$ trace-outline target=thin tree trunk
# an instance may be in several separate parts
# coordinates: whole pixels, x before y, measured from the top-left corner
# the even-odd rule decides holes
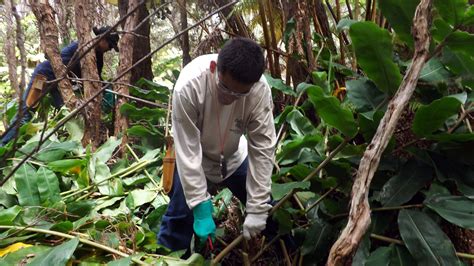
[[[337,241],[333,245],[330,252],[327,265],[331,266],[336,265],[347,265],[351,260],[353,255],[366,232],[370,224],[370,209],[368,201],[368,193],[371,182],[379,164],[381,156],[392,136],[401,115],[408,103],[415,89],[421,69],[424,65],[429,53],[431,14],[431,0],[422,0],[416,10],[413,22],[413,34],[416,41],[415,46],[415,51],[411,66],[409,68],[398,90],[390,102],[386,112],[378,127],[376,132],[370,144],[364,154],[359,166],[357,176],[353,185],[351,205],[348,222]]]
[[[246,25],[242,15],[231,8],[227,8],[221,11],[221,16],[225,19],[226,23],[226,29],[230,32],[234,33],[235,35],[250,38],[252,38],[250,31]],[[215,0],[216,4],[217,4],[219,8],[231,2],[231,0]]]
[[[54,19],[54,11],[47,1],[40,1],[30,0],[30,6],[38,22],[39,31],[42,44],[42,46],[50,62],[56,78],[61,78],[58,88],[64,102],[69,109],[74,109],[77,105],[78,100],[74,93],[70,81],[66,78],[66,68],[64,65],[60,56],[60,52],[58,46],[58,32],[56,23]]]
[[[310,26],[309,15],[307,12],[309,10],[306,1],[300,1],[298,10],[297,15],[297,22],[302,28],[304,33],[303,38],[304,36],[304,46],[306,49],[306,57],[308,65],[308,72],[310,73],[315,70],[315,62],[312,47],[313,47],[312,42],[312,38]]]
[[[26,70],[27,68],[26,51],[24,43],[25,41],[24,33],[23,29],[21,25],[21,18],[17,11],[16,7],[13,5],[14,1],[12,0],[11,1],[12,3],[12,12],[15,18],[16,22],[16,43],[18,50],[19,48],[20,55],[21,75],[19,88],[20,94],[21,95],[23,90],[25,89],[26,83]]]
[[[21,97],[18,84],[17,67],[18,62],[16,57],[15,48],[15,31],[14,27],[12,10],[13,8],[13,1],[7,0],[4,2],[6,25],[6,37],[4,40],[4,52],[6,57],[8,68],[8,74],[10,82],[11,87],[15,92],[15,94]]]
[[[69,31],[68,23],[70,12],[68,6],[69,5],[68,0],[55,0],[55,5],[57,14],[59,31],[62,44],[64,46],[68,45],[71,40],[70,34]]]
[[[189,36],[188,32],[185,32],[181,37],[180,39],[183,56],[182,63],[183,68],[187,64],[192,61],[191,60],[190,51]],[[181,30],[185,30],[188,26],[187,19],[187,11],[186,9],[187,5],[187,1],[185,0],[178,0],[179,9],[180,13],[180,22]]]
[[[94,150],[102,143],[103,137],[100,132],[101,118],[101,109],[102,95],[100,94],[93,99],[85,109],[85,123],[86,125],[82,142],[84,146],[91,144],[92,146],[92,150]],[[90,19],[94,4],[92,0],[75,0],[75,10],[76,28],[79,44],[87,44],[91,43],[92,39],[91,33],[92,29],[92,25]],[[100,80],[100,76],[97,69],[95,49],[91,49],[81,60],[81,74],[84,79],[89,80]],[[84,81],[84,96],[87,100],[97,93],[101,88],[101,84],[98,82]],[[87,47],[81,46],[81,50]]]
[[[139,12],[135,12],[126,19],[124,26],[125,33],[122,37],[119,42],[120,53],[119,60],[119,65],[117,73],[121,73],[133,65],[133,55],[135,36],[131,31],[138,25],[139,17]],[[129,141],[126,134],[129,125],[127,117],[121,114],[120,109],[127,101],[127,99],[121,96],[117,101],[115,108],[116,120],[114,132],[115,136],[122,135],[122,139],[121,150],[124,151],[125,144]],[[127,95],[129,94],[129,90],[127,86],[122,84],[129,84],[131,81],[132,75],[129,71],[116,82],[120,82],[114,86],[114,90],[123,94]],[[129,1],[128,8],[127,10],[131,10],[138,5],[138,1]]]
[[[315,0],[313,8],[320,25],[323,32],[323,36],[324,36],[329,49],[334,53],[337,53],[336,47],[333,39],[329,24],[329,20],[325,10],[325,6],[322,1],[323,0]]]
[[[269,16],[269,29],[271,37],[271,44],[272,48],[274,51],[278,51],[278,49],[276,37],[276,31],[274,23],[273,8],[271,4],[271,0],[266,0],[267,8]],[[275,78],[281,78],[281,74],[279,58],[279,54],[275,52],[273,52],[274,56],[274,62]]]
[[[263,32],[265,43],[265,47],[267,47],[267,57],[268,59],[270,72],[272,76],[275,76],[273,53],[269,47],[271,47],[269,34],[267,24],[267,20],[264,5],[264,0],[259,0],[258,3],[259,11],[259,15],[260,15]]]
[[[138,36],[134,40],[134,45],[132,62],[133,64],[138,61],[151,52],[150,39],[150,25],[149,21],[145,21],[135,32]],[[151,57],[149,57],[131,70],[132,75],[130,80],[131,84],[134,84],[142,77],[152,81],[153,77]],[[121,18],[126,15],[128,10],[129,2],[128,0],[119,1],[119,12]],[[138,8],[139,19],[137,20],[141,21],[150,14],[145,4]],[[121,25],[123,29],[125,26],[125,22]]]

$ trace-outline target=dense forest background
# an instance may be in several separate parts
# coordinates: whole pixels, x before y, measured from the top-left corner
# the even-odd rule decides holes
[[[52,62],[61,94],[70,96],[61,110],[53,110],[48,97],[43,98],[32,120],[21,127],[15,139],[0,149],[0,264],[103,265],[155,264],[298,265],[472,265],[474,261],[474,141],[472,130],[474,118],[474,9],[472,0],[224,0],[128,1],[56,0],[44,1],[2,0],[0,4],[0,46],[4,50],[0,55],[0,132],[6,131],[19,106],[24,89],[35,66],[47,58]],[[241,235],[244,208],[227,189],[219,190],[213,198],[215,219],[218,225],[217,242],[212,250],[193,248],[193,255],[186,261],[178,259],[185,251],[171,252],[156,243],[156,235],[168,201],[161,179],[167,138],[170,134],[169,106],[172,89],[181,68],[199,55],[218,52],[225,41],[235,36],[252,38],[264,47],[267,63],[266,79],[272,88],[275,120],[278,135],[272,189],[272,197],[279,202],[270,212],[279,225],[279,234],[272,239],[260,238],[244,241]],[[98,43],[91,34],[93,26],[113,25],[120,34],[119,51],[106,53],[101,82],[93,73],[95,65],[86,49]],[[79,54],[83,71],[82,80],[63,78],[66,67],[58,62],[59,50],[77,39],[83,45]],[[294,243],[283,241],[281,236],[290,234]]]

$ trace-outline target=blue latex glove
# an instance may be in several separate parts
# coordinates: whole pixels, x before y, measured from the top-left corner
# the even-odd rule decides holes
[[[194,221],[193,228],[198,238],[199,238],[200,244],[205,244],[209,236],[211,237],[212,241],[214,241],[216,226],[212,217],[212,211],[213,209],[211,200],[207,200],[200,203],[193,209]]]

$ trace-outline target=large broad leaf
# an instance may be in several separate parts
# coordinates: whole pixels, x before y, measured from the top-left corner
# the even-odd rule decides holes
[[[138,189],[130,192],[126,199],[126,204],[129,209],[132,210],[146,203],[148,203],[154,200],[157,195],[158,194],[154,191]]]
[[[13,225],[13,222],[17,216],[20,212],[22,208],[19,206],[15,206],[7,209],[1,210],[0,211],[0,225]]]
[[[69,139],[73,141],[77,141],[79,142],[81,141],[84,134],[84,122],[82,118],[76,118],[74,119],[70,119],[65,125],[65,127],[69,134]]]
[[[347,95],[347,100],[352,104],[353,104],[358,112],[366,112],[374,110],[384,101],[386,95],[376,88],[374,84],[369,80],[365,78],[360,79],[346,81]]]
[[[63,159],[65,160],[60,160],[51,162],[47,164],[48,168],[54,171],[65,173],[68,172],[72,172],[77,173],[75,172],[80,171],[81,167],[85,165],[86,161],[83,159]]]
[[[416,8],[420,1],[418,0],[384,0],[378,2],[381,11],[384,16],[395,30],[400,39],[406,43],[411,47],[413,47],[413,39],[411,31],[411,28],[413,24],[413,19],[415,12]]]
[[[442,58],[442,62],[448,67],[450,71],[458,75],[462,78],[463,83],[474,87],[474,61],[473,57],[463,52],[459,52],[453,51],[446,47],[443,50]]]
[[[470,5],[468,9],[466,11],[464,15],[464,18],[462,24],[466,26],[470,26],[470,25],[474,24],[474,6],[472,5]]]
[[[398,217],[398,221],[400,233],[409,251],[418,263],[418,265],[459,265],[459,261],[456,255],[455,250],[450,240],[432,219],[427,215],[419,211],[405,210],[401,210]]]
[[[296,96],[296,92],[289,86],[283,83],[284,82],[280,79],[276,79],[274,78],[270,75],[266,73],[265,72],[265,77],[270,87],[276,89],[281,92],[288,95],[295,96]]]
[[[0,205],[2,205],[7,208],[11,207],[18,204],[18,203],[15,196],[8,194],[7,193],[3,187],[0,187]],[[16,195],[16,192],[15,193]]]
[[[343,133],[346,137],[354,137],[357,133],[358,129],[352,113],[350,110],[341,106],[339,101],[336,97],[332,96],[326,96],[321,87],[313,86],[307,89],[310,100],[313,104],[319,116],[323,119],[325,123],[334,127]]]
[[[50,265],[65,265],[69,260],[73,254],[79,242],[79,238],[74,238],[64,243],[49,250],[45,253],[40,256],[36,257],[29,265],[33,266]]]
[[[426,183],[432,179],[432,168],[427,165],[415,162],[416,161],[409,161],[401,170],[398,175],[393,176],[383,187],[378,199],[385,206],[398,206],[409,201]]]
[[[8,254],[0,259],[0,265],[25,265],[27,262],[32,260],[35,256],[39,256],[51,248],[46,246],[36,245],[35,246],[27,247],[21,249],[13,253]],[[46,265],[50,265],[52,264],[48,264]]]
[[[397,245],[393,249],[391,255],[390,262],[389,266],[415,266],[417,265],[414,259],[409,252],[406,247]]]
[[[447,47],[449,47],[452,51],[465,52],[467,55],[474,56],[474,46],[472,45],[474,42],[474,35],[463,31],[457,31],[449,35],[445,42]]]
[[[280,153],[277,154],[277,160],[282,164],[286,164],[294,162],[300,159],[302,151],[306,148],[314,149],[318,143],[322,141],[323,137],[320,135],[314,135],[312,136],[306,136],[294,139],[288,142],[285,142]]]
[[[468,6],[467,5],[467,1],[465,0],[434,0],[434,4],[438,12],[444,20],[454,26],[458,26],[463,21],[464,13]]]
[[[15,172],[14,177],[18,193],[18,197],[20,205],[25,206],[38,206],[41,202],[38,187],[36,175],[36,170],[29,163],[25,163]]]
[[[392,265],[390,263],[390,255],[391,257],[393,247],[391,246],[389,247],[380,247],[371,253],[364,265],[368,266]]]
[[[293,189],[308,189],[310,185],[310,184],[309,180],[305,182],[290,182],[282,184],[276,183],[272,183],[271,188],[272,195],[274,200],[278,200],[282,198],[287,194]]]
[[[162,205],[147,215],[145,219],[144,218],[144,223],[147,224],[149,229],[155,233],[158,234],[159,230],[160,230],[162,218],[166,211],[168,206],[166,205]]]
[[[144,107],[142,108],[138,108],[130,104],[125,103],[121,106],[120,110],[121,114],[128,117],[133,120],[138,121],[143,120],[147,120],[151,122],[151,123],[155,123],[166,116],[166,110],[162,109]]]
[[[434,101],[428,105],[420,107],[415,114],[412,131],[419,136],[424,136],[429,135],[441,127],[448,118],[458,113],[462,103],[457,99],[453,97],[448,96]]]
[[[93,158],[97,158],[98,161],[104,163],[108,161],[111,157],[114,151],[120,144],[122,139],[118,139],[112,136],[100,147],[99,147],[95,153],[94,152]]]
[[[58,201],[61,199],[60,194],[59,182],[57,176],[49,169],[44,167],[40,167],[37,172],[36,177],[37,175],[37,180],[38,190],[41,202],[42,203],[50,202],[50,204]]]
[[[55,142],[47,140],[42,146],[35,156],[37,160],[45,162],[50,162],[62,159],[68,152],[72,152],[80,146],[80,142],[75,141]],[[37,148],[38,142],[35,141],[27,144],[20,149],[24,154],[28,154]]]
[[[451,79],[451,74],[447,71],[445,67],[438,58],[432,58],[424,65],[420,73],[419,79],[428,82],[435,84],[442,82],[446,82],[450,77]]]
[[[320,259],[325,258],[320,254],[328,254],[329,250],[332,243],[333,229],[332,225],[326,222],[316,218],[311,226],[306,235],[305,239],[303,243],[302,251],[301,251],[303,255],[307,255],[312,253],[317,254]]]
[[[390,35],[388,31],[379,27],[375,23],[369,22],[359,22],[352,25],[349,31],[355,51],[358,63],[367,75],[377,86],[381,90],[392,95],[398,88],[402,78],[399,70],[397,66],[392,60],[393,54],[391,39]]]
[[[474,229],[474,201],[464,197],[460,196],[451,196],[442,195],[433,197],[424,203],[430,208],[436,212],[445,219],[450,222],[464,228],[470,229]]]
[[[137,81],[136,85],[142,88],[131,87],[130,90],[130,94],[135,96],[153,101],[158,100],[163,103],[167,103],[170,92],[169,88],[165,86],[156,83],[152,81],[148,80],[144,78],[141,78],[141,79]]]
[[[118,196],[123,195],[124,192],[121,180],[117,178],[111,179],[107,181],[102,181],[108,179],[109,179],[111,175],[109,167],[104,163],[99,161],[96,165],[96,170],[94,178],[95,183],[100,183],[98,187],[99,191],[102,195],[114,196]]]
[[[309,119],[305,116],[299,111],[299,110],[295,109],[294,110],[290,112],[287,116],[286,121],[290,124],[291,128],[297,135],[302,137],[306,135],[310,135],[315,133],[315,128]]]

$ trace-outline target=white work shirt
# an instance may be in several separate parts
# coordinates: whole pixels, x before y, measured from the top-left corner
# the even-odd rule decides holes
[[[219,103],[216,95],[217,85],[217,69],[211,74],[210,65],[211,61],[217,61],[217,54],[199,56],[183,68],[175,85],[173,97],[172,127],[176,153],[176,163],[187,204],[191,210],[200,203],[210,198],[207,188],[206,178],[213,183],[218,183],[223,181],[220,170],[221,139],[224,139],[226,128],[229,121],[229,131],[225,140],[224,149],[224,156],[227,163],[227,178],[234,173],[248,155],[249,165],[246,181],[247,200],[245,209],[249,213],[259,213],[266,212],[270,209],[271,177],[273,166],[274,149],[276,140],[274,123],[272,111],[273,104],[270,89],[263,75],[260,80],[253,85],[248,96],[239,98],[230,105],[223,105]],[[221,128],[219,138],[218,119]]]

